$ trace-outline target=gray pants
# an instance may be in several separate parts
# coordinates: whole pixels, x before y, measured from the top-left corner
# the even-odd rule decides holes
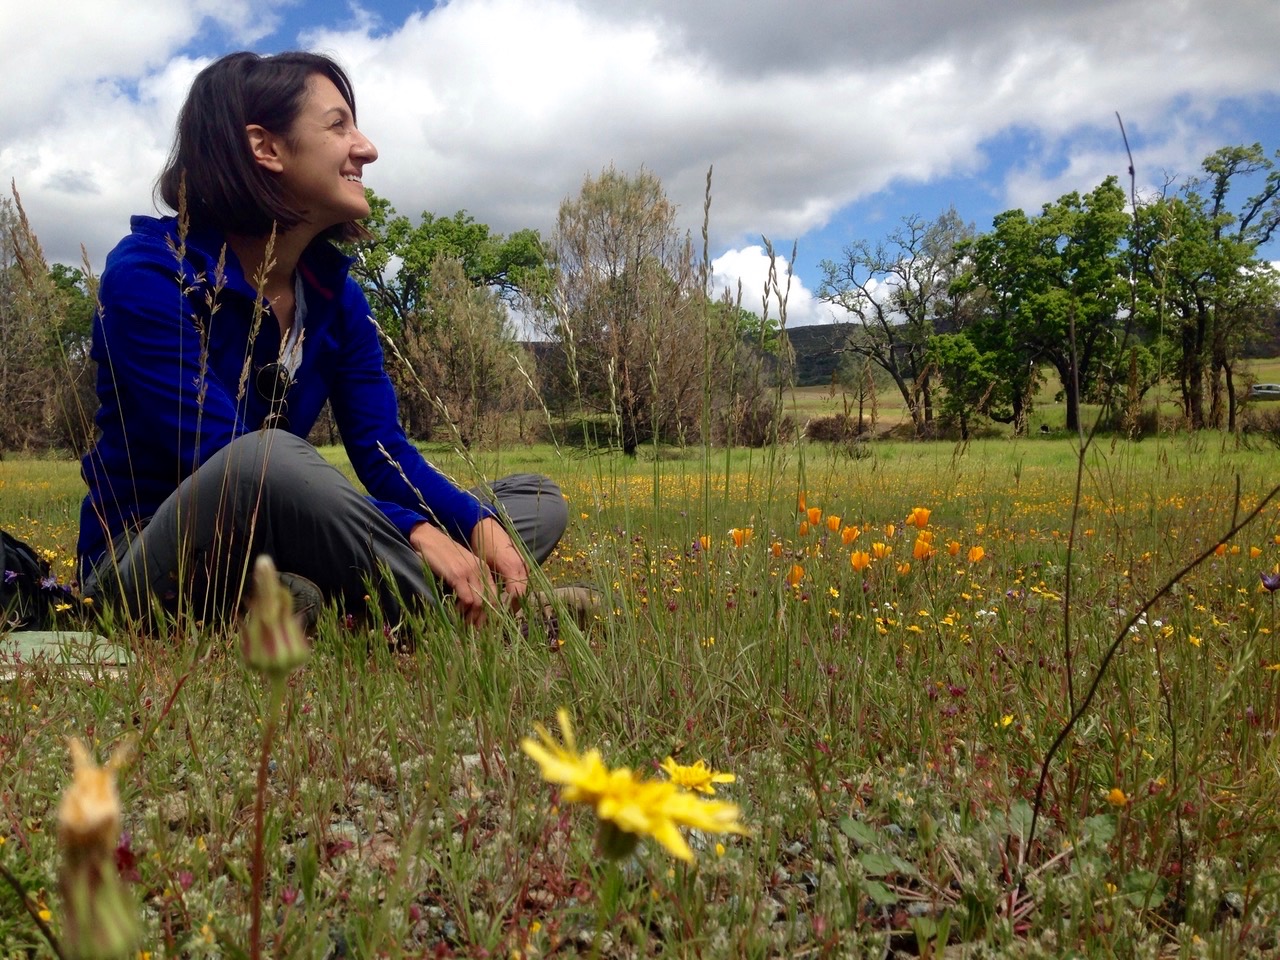
[[[118,536],[107,556],[84,578],[83,592],[101,603],[121,602],[133,616],[143,616],[156,601],[170,613],[182,609],[201,619],[220,619],[233,614],[249,581],[251,559],[265,552],[279,569],[306,577],[349,612],[361,612],[375,599],[388,620],[398,620],[404,609],[431,603],[442,592],[420,556],[387,517],[302,438],[274,429],[244,434],[209,459],[170,495],[144,527]],[[551,554],[567,524],[567,506],[556,483],[535,474],[517,474],[494,481],[489,491],[472,490],[479,498],[496,506],[536,563]]]

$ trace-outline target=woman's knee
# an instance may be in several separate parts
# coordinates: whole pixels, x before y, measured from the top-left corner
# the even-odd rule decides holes
[[[493,499],[499,503],[515,530],[524,541],[534,558],[540,562],[550,554],[567,528],[568,518],[567,504],[559,486],[549,477],[531,473],[522,473],[501,478],[492,485]]]
[[[332,469],[315,448],[304,439],[283,430],[273,428],[245,434],[233,441],[226,449],[224,464],[227,485],[254,498],[269,497],[279,493],[287,495],[296,494],[314,480],[319,470]]]

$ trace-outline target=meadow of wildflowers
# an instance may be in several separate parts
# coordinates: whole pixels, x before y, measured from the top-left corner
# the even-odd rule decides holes
[[[96,627],[134,651],[124,673],[69,676],[50,662],[26,666],[0,688],[0,899],[0,953],[51,953],[34,915],[65,941],[78,927],[67,897],[57,818],[71,778],[66,739],[83,740],[75,778],[128,742],[133,759],[114,761],[120,814],[112,861],[134,913],[130,954],[160,956],[781,956],[936,954],[965,945],[986,955],[1265,956],[1279,948],[1280,637],[1274,599],[1280,580],[1280,505],[1271,502],[1234,538],[1221,539],[1276,483],[1273,452],[1204,450],[1202,440],[1177,438],[1090,450],[1078,499],[1074,448],[1062,441],[880,446],[859,460],[809,447],[632,461],[529,453],[562,482],[574,522],[547,572],[554,582],[592,581],[605,593],[604,611],[588,629],[502,619],[470,632],[443,617],[396,625],[394,646],[379,623],[355,628],[330,611],[305,650],[277,606],[239,632],[186,623],[151,633],[114,621]],[[46,550],[57,574],[68,578],[79,487],[72,465],[0,461],[0,523]],[[1115,641],[1120,644],[1090,704],[1049,766],[1040,809],[1033,810],[1042,763]],[[1165,589],[1173,574],[1200,553],[1208,557]],[[75,606],[59,614],[75,626],[87,612]]]

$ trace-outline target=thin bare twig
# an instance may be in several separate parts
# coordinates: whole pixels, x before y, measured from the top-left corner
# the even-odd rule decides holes
[[[1047,781],[1049,767],[1054,757],[1091,705],[1111,661],[1119,650],[1131,628],[1182,579],[1212,556],[1219,545],[1225,544],[1259,515],[1273,499],[1280,495],[1280,485],[1276,485],[1243,519],[1236,521],[1224,534],[1176,572],[1136,610],[1121,628],[1104,655],[1084,697],[1046,753],[1041,769],[1032,810],[1032,819],[1025,843],[1026,848],[1030,848],[1038,821]]]

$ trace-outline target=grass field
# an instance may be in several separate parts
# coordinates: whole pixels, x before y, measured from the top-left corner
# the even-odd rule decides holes
[[[696,450],[672,459],[559,454],[547,447],[509,449],[467,464],[438,449],[430,456],[461,480],[529,468],[554,475],[570,500],[571,529],[545,570],[552,582],[592,581],[605,591],[607,611],[582,634],[565,620],[557,637],[503,618],[472,632],[440,617],[399,627],[413,652],[390,652],[381,629],[352,628],[331,612],[321,621],[310,662],[291,677],[265,783],[264,949],[274,956],[646,956],[751,957],[927,955],[1265,957],[1280,948],[1280,633],[1259,573],[1280,569],[1280,510],[1275,502],[1216,551],[1223,534],[1276,484],[1275,451],[1242,449],[1216,435],[1093,445],[1076,495],[1076,449],[1061,439],[872,445],[860,460],[805,444],[771,452]],[[236,634],[184,624],[175,637],[108,623],[101,628],[135,654],[123,673],[78,676],[37,664],[0,687],[0,862],[61,931],[55,810],[70,773],[65,737],[85,737],[102,760],[127,737],[137,746],[120,782],[125,832],[118,847],[150,956],[244,956],[248,933],[257,771],[270,698],[239,658]],[[582,749],[598,748],[605,763],[661,781],[664,757],[736,774],[715,796],[739,805],[748,835],[687,833],[695,861],[679,862],[650,838],[618,861],[601,855],[592,811],[545,783],[519,744],[541,723],[558,737],[557,709],[567,710]],[[81,488],[74,463],[0,460],[0,524],[46,549],[59,575],[68,576]],[[50,950],[9,889],[0,884],[0,955],[46,955]],[[1114,646],[1115,656],[1050,766],[1033,838],[1028,838],[1042,763]],[[1198,555],[1205,560],[1161,588]]]

